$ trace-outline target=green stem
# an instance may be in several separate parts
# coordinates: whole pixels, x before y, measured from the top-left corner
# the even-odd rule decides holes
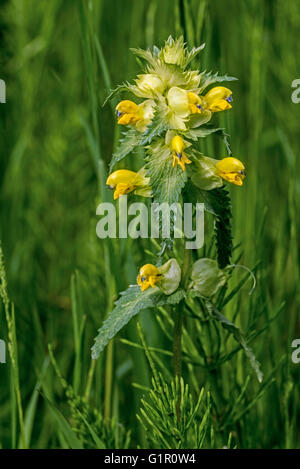
[[[113,350],[114,342],[115,341],[111,340],[107,347],[106,363],[105,380],[105,387],[104,410],[104,419],[106,423],[108,423],[110,419],[111,415],[111,409],[112,387],[112,381],[113,359]]]
[[[175,312],[174,329],[174,343],[173,347],[174,355],[174,375],[180,380],[181,376],[182,364],[182,356],[181,352],[182,348],[182,330],[183,324],[182,303],[179,303],[177,307]],[[188,277],[190,258],[190,250],[185,249],[182,270],[182,277],[181,284],[184,289],[188,281]],[[181,399],[179,394],[177,405],[176,407],[177,413],[177,419],[179,423],[181,419],[180,410]]]

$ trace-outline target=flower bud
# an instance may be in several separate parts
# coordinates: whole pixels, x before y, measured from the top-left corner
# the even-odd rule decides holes
[[[162,94],[164,90],[164,85],[162,81],[157,75],[150,73],[146,74],[138,75],[138,79],[136,81],[136,85],[141,93],[146,97],[152,97],[153,93],[156,94]]]
[[[185,59],[184,43],[182,38],[180,38],[176,41],[175,41],[171,38],[169,38],[165,44],[165,45],[161,52],[161,57],[164,61],[165,63],[170,64],[176,65],[183,66]]]

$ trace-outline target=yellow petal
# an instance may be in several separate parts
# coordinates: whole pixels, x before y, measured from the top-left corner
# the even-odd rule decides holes
[[[230,109],[233,107],[224,99],[219,99],[214,101],[210,104],[209,104],[207,109],[212,112],[218,112]]]
[[[219,161],[216,165],[218,169],[224,172],[236,172],[243,171],[246,169],[245,168],[242,162],[236,158],[232,157],[226,157]]]
[[[142,267],[141,267],[137,278],[137,282],[139,286],[140,286],[142,291],[146,290],[150,285],[153,289],[155,285],[155,284],[158,280],[160,276],[159,271],[154,265],[150,264],[147,264]]]
[[[119,183],[132,183],[136,178],[138,173],[128,170],[122,169],[114,172],[110,174],[106,182],[107,185],[112,187],[113,188]]]
[[[204,105],[205,107],[204,99],[196,94],[192,92],[188,92],[189,108],[192,114],[195,114],[204,112]]]
[[[171,144],[172,150],[180,154],[183,152],[184,146],[184,140],[179,136],[177,135],[172,139]]]
[[[131,192],[135,189],[135,186],[130,184],[124,183],[119,183],[118,185],[117,183],[114,193],[114,200],[118,199],[120,196],[125,195]]]
[[[219,86],[217,86],[208,91],[204,97],[205,101],[209,104],[216,100],[221,99],[228,99],[232,95],[232,91],[229,89],[225,87]]]
[[[191,164],[192,162],[187,156],[184,152],[180,155],[179,153],[173,152],[173,167],[176,167],[174,166],[179,165],[184,172],[186,168],[185,167],[186,164]]]
[[[133,124],[140,120],[140,117],[136,114],[123,114],[119,116],[118,120],[118,124],[121,125],[128,125]]]
[[[232,102],[232,93],[230,89],[220,86],[212,88],[204,97],[205,102],[206,100],[206,107],[209,111],[214,112],[218,112],[226,110],[231,109],[231,105],[230,102]]]
[[[245,167],[241,161],[233,157],[228,157],[223,159],[216,164],[218,171],[218,175],[229,182],[239,186],[243,186],[243,180],[245,177]]]
[[[134,114],[138,112],[138,105],[132,101],[128,100],[123,100],[118,104],[116,108],[117,112],[118,112],[122,114],[124,113],[129,114]]]

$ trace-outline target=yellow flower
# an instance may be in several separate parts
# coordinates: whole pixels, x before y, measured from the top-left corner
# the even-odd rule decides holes
[[[184,141],[179,135],[172,137],[171,146],[173,154],[173,168],[177,165],[179,165],[184,172],[185,170],[185,164],[190,164],[192,163],[187,156],[183,151],[185,147]]]
[[[245,168],[241,161],[232,157],[228,157],[223,159],[216,164],[218,171],[219,176],[233,184],[241,186],[245,177]]]
[[[190,112],[193,114],[202,113],[204,110],[205,102],[203,98],[192,92],[188,92],[188,99]]]
[[[145,264],[144,266],[140,268],[140,271],[137,280],[138,285],[140,286],[142,291],[146,290],[150,287],[154,288],[156,283],[159,279],[160,275],[158,268],[151,264]]]
[[[144,132],[147,126],[151,121],[153,117],[154,113],[154,104],[155,104],[153,100],[147,100],[142,103],[138,105],[132,101],[128,100],[124,100],[119,103],[116,108],[117,112],[118,120],[118,124],[123,125],[135,125],[140,132]]]
[[[218,86],[211,89],[204,97],[206,104],[206,109],[212,112],[217,112],[226,110],[231,109],[232,95],[232,91],[227,88],[220,86]]]
[[[181,279],[181,270],[177,261],[175,258],[170,258],[166,263],[159,267],[157,267],[151,264],[147,264],[141,267],[137,278],[137,282],[143,292],[150,287],[154,288],[157,285],[162,292],[167,295],[174,293],[177,289],[180,283]]]
[[[122,195],[124,195],[134,191],[135,194],[140,195],[147,197],[151,197],[151,188],[149,185],[150,178],[145,177],[145,170],[142,168],[138,173],[128,170],[118,170],[112,173],[108,178],[106,182],[110,189],[114,190],[114,199],[118,199]]]
[[[129,100],[124,100],[119,103],[116,108],[117,112],[118,120],[118,124],[123,125],[127,125],[136,123],[137,121],[141,119],[140,115],[139,114],[139,108],[137,104]]]

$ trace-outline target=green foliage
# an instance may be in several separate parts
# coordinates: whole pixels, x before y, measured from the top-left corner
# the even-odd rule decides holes
[[[117,423],[115,419],[105,422],[103,417],[97,408],[91,408],[85,398],[76,394],[72,386],[68,384],[61,374],[53,354],[51,345],[49,347],[50,357],[58,379],[63,388],[69,411],[68,420],[62,415],[60,411],[53,406],[48,400],[54,418],[58,423],[67,439],[72,449],[105,449],[109,448],[114,449],[120,448],[127,449],[130,442],[130,432],[126,432],[123,426]]]
[[[180,291],[177,291],[171,295],[166,295],[162,293],[158,287],[150,288],[143,292],[139,286],[131,286],[126,291],[122,292],[119,300],[115,303],[115,307],[103,324],[99,331],[92,349],[92,355],[93,359],[98,358],[100,354],[111,338],[115,336],[130,320],[134,316],[144,309],[159,306],[166,304],[178,304],[184,296],[184,292]]]
[[[159,140],[154,144],[148,147],[148,155],[146,158],[146,166],[147,174],[150,178],[150,182],[155,202],[160,203],[166,202],[170,205],[178,201],[181,191],[187,179],[186,173],[182,171],[179,166],[172,168],[172,154],[170,148],[164,145],[162,140]]]
[[[142,137],[141,133],[134,129],[130,129],[125,133],[112,157],[110,164],[110,172],[115,165],[129,154],[141,143]]]
[[[214,133],[219,132],[223,129],[217,128],[212,128],[201,126],[201,128],[195,129],[190,129],[187,131],[183,133],[185,137],[193,140],[197,142],[198,138],[204,138]]]
[[[168,385],[160,374],[157,383],[155,379],[152,380],[152,387],[147,396],[140,401],[142,405],[138,419],[143,426],[147,435],[149,442],[151,448],[182,449],[200,449],[203,447],[206,435],[209,431],[209,422],[211,406],[208,394],[205,399],[204,389],[201,390],[197,402],[195,403],[188,385],[184,383],[183,379],[177,377]],[[179,402],[180,409],[180,422],[178,419],[176,409]]]
[[[231,220],[232,216],[231,207],[231,203],[228,191],[223,187],[207,191],[200,191],[204,199],[208,206],[209,210],[215,214],[215,235],[217,251],[217,255],[219,266],[222,269],[230,263],[233,247],[232,241]]]
[[[248,345],[246,340],[244,336],[238,327],[221,314],[218,310],[212,303],[206,302],[207,309],[212,316],[213,317],[220,322],[222,326],[230,331],[233,335],[236,340],[241,346],[245,352],[246,355],[250,362],[250,363],[256,374],[259,382],[262,382],[263,378],[263,374],[260,368],[261,366],[250,347]]]
[[[160,136],[166,129],[165,122],[162,118],[162,113],[158,110],[157,110],[151,122],[144,133],[141,141],[141,145],[143,145],[150,144],[154,138]]]
[[[201,92],[210,85],[215,83],[219,83],[238,80],[237,79],[237,78],[226,75],[222,76],[219,75],[217,71],[216,73],[210,72],[203,72],[201,75],[201,79],[199,87],[199,91],[201,91]]]

